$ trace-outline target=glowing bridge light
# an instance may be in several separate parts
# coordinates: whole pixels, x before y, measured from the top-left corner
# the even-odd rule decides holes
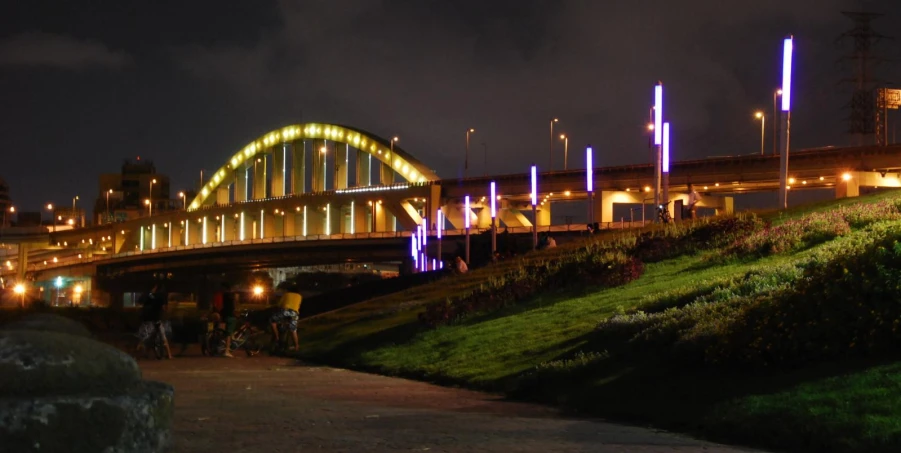
[[[782,99],[781,111],[786,112],[790,111],[790,107],[792,87],[792,65],[793,43],[793,37],[790,36],[784,40],[783,50]]]
[[[437,211],[437,216],[436,214],[437,222],[437,238],[440,239],[442,238],[443,216],[443,211],[439,208]]]
[[[590,145],[586,150],[586,188],[587,192],[593,192],[593,151]]]
[[[670,123],[666,121],[663,125],[662,150],[662,173],[669,173],[670,161]]]
[[[654,97],[655,95],[654,113],[654,141],[655,145],[662,145],[662,133],[663,111],[663,86],[661,81],[655,86]]]
[[[425,234],[423,235],[422,242],[422,243],[424,247],[427,243],[429,227],[427,218],[425,216],[423,219],[423,230]]]
[[[492,219],[496,218],[496,185],[495,181],[490,181],[490,196],[491,200],[490,205],[490,214]]]
[[[466,195],[464,198],[464,227],[469,230],[471,221],[470,216],[470,196]]]
[[[531,202],[532,206],[537,206],[537,166],[533,165],[531,167]]]

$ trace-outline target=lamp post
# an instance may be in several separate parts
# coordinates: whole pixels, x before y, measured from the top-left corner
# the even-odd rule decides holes
[[[777,154],[778,146],[778,123],[776,120],[778,114],[777,111],[777,97],[781,96],[783,92],[781,89],[775,89],[773,96],[773,114],[772,118],[773,128],[773,155]]]
[[[470,214],[470,196],[466,195],[464,198],[464,213],[465,241],[465,261],[468,266],[470,262],[470,221],[471,223]]]
[[[150,216],[152,211],[152,207],[151,202],[149,199],[145,199],[144,202],[145,205],[148,206],[149,213],[148,216]]]
[[[568,169],[567,161],[568,163],[568,138],[569,137],[564,134],[560,134],[560,139],[564,141],[564,170]]]
[[[588,206],[588,221],[589,225],[593,225],[593,218],[594,214],[593,203],[593,193],[594,189],[593,178],[593,149],[589,144],[586,149],[586,187]]]
[[[443,211],[438,207],[436,216],[437,236],[438,243],[437,248],[438,260],[443,269],[442,236],[444,222]]]
[[[533,217],[533,226],[532,230],[533,234],[533,250],[537,249],[538,240],[537,229],[537,165],[531,165],[531,202]]]
[[[183,192],[179,192],[179,197],[183,199],[183,210],[186,210],[186,194]]]
[[[759,111],[755,113],[755,117],[761,121],[761,132],[760,155],[764,155],[765,131],[765,115]]]
[[[0,227],[5,228],[7,227],[7,223],[12,223],[11,218],[7,217],[7,213],[12,214],[16,213],[15,212],[15,208],[14,206],[10,206],[7,210],[4,210],[3,217],[3,221],[1,225],[0,223]]]
[[[57,218],[54,214],[53,211],[53,205],[52,203],[48,203],[46,207],[49,212],[51,213],[51,217],[53,218],[53,232],[57,231],[56,230],[56,224]]]
[[[782,115],[782,137],[780,161],[780,179],[779,202],[781,209],[787,208],[788,176],[789,155],[790,143],[790,130],[791,112],[790,108],[792,84],[792,69],[793,37],[789,36],[784,39],[783,44],[782,99],[781,105]]]
[[[73,220],[76,216],[76,201],[80,199],[78,195],[77,195],[73,197],[72,202],[72,210],[71,217]],[[74,229],[74,221],[72,224]]]
[[[660,202],[660,194],[662,183],[662,148],[663,126],[664,113],[663,106],[663,84],[659,80],[654,89],[654,106],[653,110],[654,118],[654,134],[655,156],[654,200],[655,206],[659,206]]]
[[[496,213],[497,215],[496,206],[496,182],[491,180],[490,185],[490,204],[491,224],[492,236],[491,247],[492,259],[497,250],[497,236]]]
[[[155,178],[151,180],[149,186],[149,192],[148,197],[149,203],[149,216],[152,216],[152,208],[153,204],[152,195],[152,190],[153,186],[157,181]]]
[[[553,150],[554,125],[560,120],[557,118],[552,118],[549,123],[550,123],[549,150],[549,171],[553,170],[552,162]]]
[[[467,176],[468,166],[469,147],[470,141],[470,135],[476,131],[472,127],[466,131],[465,148],[464,176],[464,178]]]
[[[114,191],[110,188],[106,193],[106,210],[107,222],[109,222],[110,214],[110,209],[109,198],[110,194]]]

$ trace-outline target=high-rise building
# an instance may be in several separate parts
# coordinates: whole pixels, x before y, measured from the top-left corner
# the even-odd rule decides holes
[[[119,173],[102,174],[99,178],[99,193],[95,203],[94,212],[98,223],[118,222],[149,215],[151,211],[155,213],[170,209],[173,203],[170,197],[170,184],[168,175],[157,173],[155,166],[152,161],[142,160],[138,157],[136,161],[125,160]]]

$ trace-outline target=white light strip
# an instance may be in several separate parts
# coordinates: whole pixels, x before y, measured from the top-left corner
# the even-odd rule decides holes
[[[790,107],[792,87],[791,85],[792,79],[792,65],[793,43],[793,37],[789,37],[784,40],[783,54],[782,93],[782,102],[781,109],[784,113],[790,111]]]
[[[658,83],[655,87],[654,96],[655,96],[654,117],[654,145],[662,145],[662,133],[663,111],[663,87],[662,83]]]
[[[240,220],[239,231],[240,235],[239,239],[242,241],[246,240],[245,239],[245,215],[243,211],[241,211],[240,214]]]
[[[202,244],[206,244],[208,242],[207,233],[207,216],[202,217]]]
[[[467,194],[464,199],[465,200],[464,205],[464,227],[469,230],[471,221],[470,216],[470,198]]]

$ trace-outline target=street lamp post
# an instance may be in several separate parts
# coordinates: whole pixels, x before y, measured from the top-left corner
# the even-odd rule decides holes
[[[490,185],[490,205],[491,223],[492,237],[491,244],[492,260],[497,250],[497,234],[496,213],[497,215],[496,206],[496,182],[491,180]]]
[[[537,227],[537,165],[531,165],[531,202],[533,217],[533,226],[532,230],[533,234],[533,250],[537,249],[538,240]]]
[[[148,216],[152,215],[152,205],[150,199],[145,199],[144,202],[148,207]]]
[[[564,140],[564,170],[568,169],[567,161],[568,163],[568,138],[565,134],[561,134],[560,137],[561,140]]]
[[[468,166],[469,147],[470,141],[470,135],[476,131],[472,127],[466,131],[465,150],[464,174],[464,178],[467,176]]]
[[[787,209],[788,174],[790,141],[791,108],[790,110],[792,86],[792,71],[793,37],[789,35],[783,42],[782,100],[781,104],[782,135],[780,161],[780,184],[779,199],[780,209]]]
[[[773,98],[773,115],[772,119],[773,127],[773,155],[777,154],[778,146],[778,121],[776,121],[777,115],[777,97],[781,96],[783,92],[780,88],[774,91]]]
[[[71,213],[73,220],[76,216],[76,201],[80,199],[78,195],[77,195],[73,197],[72,214]],[[74,223],[73,221],[73,225],[74,227]]]
[[[761,155],[764,155],[765,131],[765,115],[759,111],[754,114],[756,118],[760,119],[761,123],[761,138],[760,151]]]
[[[554,124],[560,120],[558,118],[554,118],[550,120],[549,151],[549,164],[548,171],[552,171],[553,169],[552,163],[553,149],[554,125]]]
[[[46,207],[49,212],[50,212],[53,219],[53,232],[57,231],[56,230],[56,225],[57,217],[54,215],[53,210],[53,205],[49,202]]]
[[[106,193],[106,210],[107,222],[109,222],[110,214],[110,209],[109,198],[110,194],[114,191],[110,188]]]
[[[183,192],[179,192],[179,197],[183,199],[183,210],[186,210],[186,194]]]
[[[465,260],[467,265],[471,264],[470,263],[470,224],[471,220],[470,211],[470,196],[466,195],[464,198],[464,213],[465,241]]]
[[[152,208],[153,204],[152,195],[152,190],[153,186],[157,181],[155,178],[151,180],[149,186],[149,192],[148,197],[149,203],[149,216],[152,216]]]

